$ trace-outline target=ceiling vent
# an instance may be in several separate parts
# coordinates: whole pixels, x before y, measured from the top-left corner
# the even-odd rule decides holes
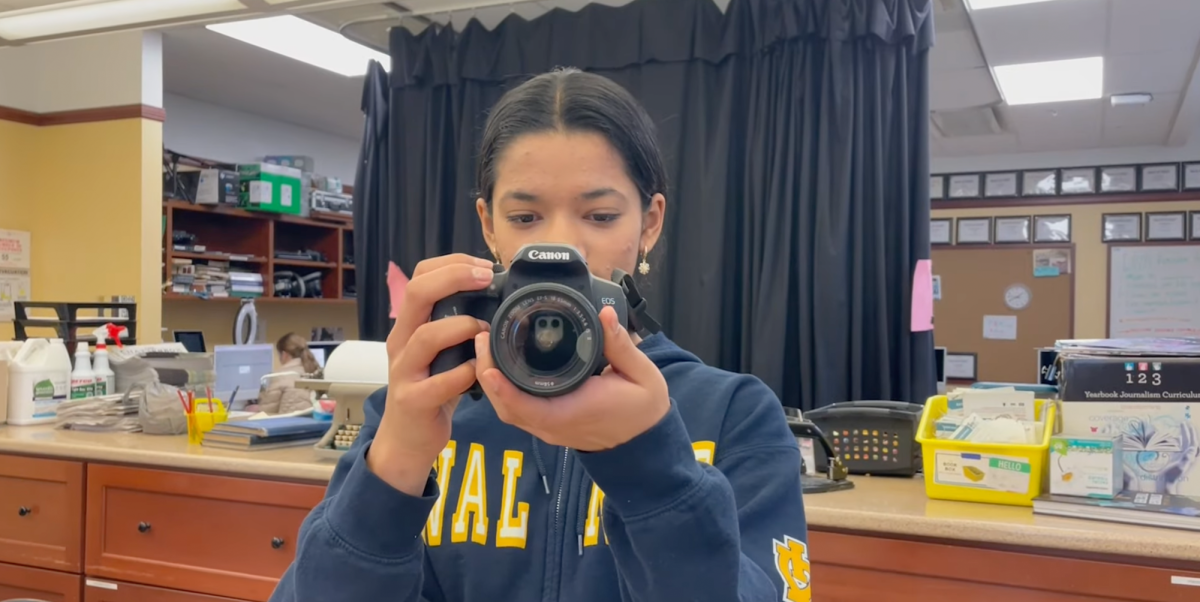
[[[942,138],[955,138],[992,135],[1004,133],[1004,129],[995,110],[995,106],[984,106],[931,112],[931,121]]]

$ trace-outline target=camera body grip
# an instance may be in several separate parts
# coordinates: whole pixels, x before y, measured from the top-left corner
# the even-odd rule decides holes
[[[498,299],[489,304],[489,298],[494,299],[487,291],[473,291],[456,293],[439,301],[435,304],[431,313],[431,321],[457,316],[468,315],[487,322],[491,321],[498,303]],[[440,351],[430,365],[430,376],[449,371],[476,357],[474,341],[469,340]],[[486,311],[491,305],[491,312]]]

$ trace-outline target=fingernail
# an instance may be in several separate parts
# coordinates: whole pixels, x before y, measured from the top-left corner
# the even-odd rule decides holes
[[[481,258],[474,258],[477,265],[491,269],[490,268],[494,265],[493,261]]]
[[[475,345],[475,351],[477,357],[483,354],[484,348],[481,340],[478,336],[474,339]]]
[[[490,330],[490,325],[487,321],[481,320],[477,320],[479,326],[482,331],[486,332]]]
[[[493,273],[490,269],[476,268],[472,270],[472,276],[478,281],[482,283],[486,283],[492,280]]]

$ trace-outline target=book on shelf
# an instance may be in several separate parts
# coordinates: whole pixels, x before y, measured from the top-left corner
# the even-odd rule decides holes
[[[244,268],[231,265],[229,261],[203,259],[177,258],[172,258],[172,269],[169,293],[216,298],[239,297],[257,297],[264,294],[263,275]]]

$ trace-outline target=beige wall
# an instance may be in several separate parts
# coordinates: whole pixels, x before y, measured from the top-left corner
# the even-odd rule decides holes
[[[1101,242],[1101,214],[1114,213],[1172,211],[1200,211],[1200,193],[1195,201],[1187,201],[1142,203],[1075,204],[932,210],[932,218],[941,218],[1071,214],[1072,241],[1076,250],[1072,268],[1075,272],[1075,291],[1074,334],[1075,338],[1104,338],[1107,333],[1107,278],[1108,258],[1107,245]],[[936,264],[932,270],[937,273]]]

